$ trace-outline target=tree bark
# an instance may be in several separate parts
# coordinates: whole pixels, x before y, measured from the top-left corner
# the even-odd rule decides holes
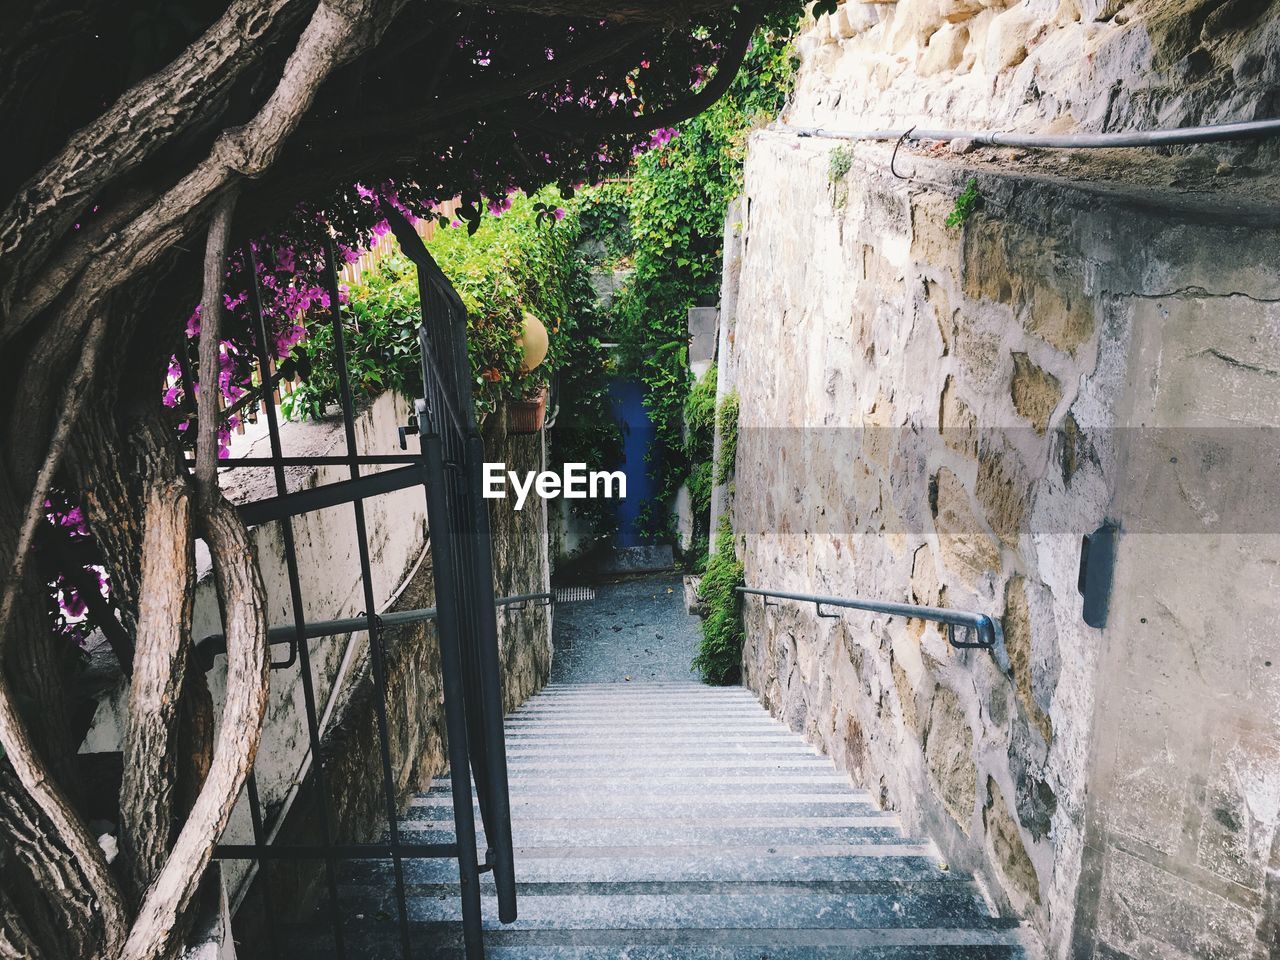
[[[299,14],[306,3],[299,0],[235,0],[216,23],[162,70],[133,87],[95,121],[77,133],[63,150],[26,183],[0,216],[0,262],[4,263],[0,295],[0,310],[9,306],[24,275],[29,275],[108,181],[129,172],[154,154],[180,133],[187,133],[200,114],[217,107],[229,86],[246,70],[256,66],[280,22]]]
[[[217,193],[238,177],[256,178],[267,170],[312,103],[321,83],[338,67],[373,46],[406,0],[321,0],[287,62],[280,81],[254,118],[242,127],[226,130],[218,137],[208,156],[109,238],[109,246],[93,264],[93,270],[80,274],[68,301],[77,306],[93,304],[157,260],[172,244],[180,243]],[[36,274],[14,299],[0,332],[0,342],[17,334],[38,314],[67,292],[70,281],[64,274]],[[71,245],[71,260],[87,264],[87,258],[74,252],[85,246],[82,241]]]
[[[156,478],[148,493],[142,548],[142,574],[122,778],[120,837],[129,893],[136,904],[165,863],[174,829],[177,762],[176,737],[190,647],[190,626],[195,589],[191,500],[186,482],[167,474]]]
[[[227,691],[219,734],[208,776],[165,864],[147,892],[120,956],[121,960],[159,960],[169,956],[181,945],[174,941],[180,915],[190,903],[212,855],[213,846],[221,836],[256,756],[267,702],[269,668],[266,638],[265,592],[253,547],[247,532],[231,504],[215,490],[213,496],[201,495],[202,526],[211,552],[227,638]]]
[[[128,925],[122,899],[99,847],[80,820],[64,791],[50,778],[48,767],[36,750],[26,724],[18,710],[5,672],[0,670],[0,744],[20,784],[49,825],[55,840],[44,847],[58,846],[75,863],[75,872],[98,897],[95,905],[101,916],[102,940],[108,955],[116,950]],[[67,400],[59,418],[20,525],[0,603],[0,658],[9,633],[12,614],[26,577],[26,570],[37,525],[43,521],[44,505],[78,411],[77,394],[88,391],[106,320],[99,316],[82,348],[82,358],[68,387]],[[19,838],[18,848],[29,849],[34,837]]]
[[[23,921],[23,931],[5,923],[9,940],[38,939],[42,953],[52,958],[97,957],[104,941],[103,916],[98,904],[99,892],[90,876],[81,868],[82,861],[67,848],[51,823],[32,800],[6,761],[0,764],[0,819],[6,824],[3,839],[7,898]]]

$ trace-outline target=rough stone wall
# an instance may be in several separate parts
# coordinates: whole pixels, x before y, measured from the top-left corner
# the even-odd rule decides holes
[[[791,123],[868,128],[916,123],[928,126],[983,127],[1031,132],[1097,131],[1247,120],[1274,116],[1280,60],[1273,55],[1280,41],[1280,20],[1273,0],[898,0],[848,0],[832,15],[823,15],[798,45],[806,67],[800,77]]]
[[[745,681],[776,714],[807,735],[916,830],[932,836],[952,868],[975,871],[997,902],[1024,914],[1052,957],[1270,957],[1280,851],[1280,683],[1274,627],[1280,558],[1275,512],[1275,427],[1280,425],[1280,280],[1272,255],[1280,235],[1271,222],[1175,195],[1094,189],[954,159],[899,158],[911,180],[889,174],[889,148],[857,146],[832,165],[833,144],[766,132],[753,137],[747,165],[745,231],[736,336],[741,414],[734,520],[750,586],[981,610],[1001,620],[1004,644],[996,654],[952,649],[934,625],[846,610],[827,620],[805,605],[746,603]],[[1109,518],[1122,524],[1109,622],[1099,631],[1083,624],[1077,587],[1082,537]],[[944,223],[968,177],[976,177],[984,203],[962,229]]]

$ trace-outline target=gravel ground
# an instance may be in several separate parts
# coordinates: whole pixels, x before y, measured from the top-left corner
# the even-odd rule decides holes
[[[666,573],[598,585],[596,600],[557,603],[554,617],[552,682],[692,681],[698,678],[690,669],[700,634],[698,617],[686,614],[683,603],[683,582],[681,574]]]

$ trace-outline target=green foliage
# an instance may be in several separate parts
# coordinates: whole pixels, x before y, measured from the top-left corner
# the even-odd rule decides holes
[[[707,527],[714,476],[712,458],[714,441],[717,379],[716,369],[713,365],[690,391],[685,403],[684,418],[687,431],[685,454],[690,466],[687,482],[690,494],[695,537],[705,540],[708,533]]]
[[[641,510],[653,537],[665,532],[666,507],[694,467],[683,437],[684,405],[691,386],[687,370],[687,315],[689,307],[718,300],[725,215],[729,201],[740,192],[747,137],[751,130],[772,120],[786,101],[796,64],[790,38],[794,17],[777,16],[756,34],[746,61],[728,93],[709,109],[681,125],[674,140],[639,157],[630,184],[612,183],[596,191],[598,204],[624,204],[630,229],[632,276],[614,301],[612,329],[622,345],[621,362],[624,371],[643,385],[647,411],[656,428],[658,453],[651,465],[657,488],[655,499]]]
[[[736,588],[745,584],[743,564],[736,558],[733,534],[727,516],[722,518],[716,539],[716,553],[709,557],[699,587],[699,598],[707,610],[702,625],[702,637],[692,665],[707,683],[719,685],[735,684],[740,679],[744,629],[742,619],[742,599]]]
[[[712,365],[689,392],[685,402],[684,417],[690,435],[687,450],[690,461],[709,460],[714,437],[717,382],[717,369]]]
[[[739,396],[736,390],[727,394],[721,402],[717,414],[717,428],[721,438],[721,447],[719,461],[716,466],[715,483],[727,483],[734,473],[738,440]]]
[[[573,251],[578,229],[570,218],[560,223],[546,217],[547,199],[540,197],[514,197],[512,209],[501,217],[485,216],[483,229],[472,235],[461,229],[441,229],[427,245],[461,296],[468,313],[469,343],[477,416],[493,413],[502,400],[535,395],[562,365],[589,299],[584,301],[585,277]],[[413,263],[399,254],[385,258],[348,291],[344,330],[353,394],[358,400],[390,389],[417,396],[421,390],[417,330],[422,315]],[[285,410],[290,417],[317,417],[337,399],[338,385],[332,362],[332,329],[323,316],[309,325],[307,337],[294,352],[312,366],[310,375],[286,401]],[[522,352],[518,341],[525,311],[533,313],[548,329],[550,345],[545,363],[527,375],[521,370]]]
[[[971,216],[981,201],[981,197],[976,179],[970,178],[967,182],[962,192],[958,195],[953,209],[948,215],[945,221],[945,225],[950,228],[957,228],[963,225]]]
[[[631,253],[629,209],[623,191],[606,186],[584,193],[578,207],[578,217],[581,246],[589,263],[594,266],[624,267]]]
[[[553,464],[576,462],[587,464],[589,469],[612,468],[622,461],[622,434],[612,412],[608,390],[613,371],[609,351],[603,346],[601,322],[595,311],[595,298],[584,263],[580,257],[569,272],[566,284],[571,306],[566,315],[574,318],[574,333],[564,341],[555,399],[559,412],[549,434],[549,462]],[[590,531],[579,547],[578,556],[589,555],[613,534],[617,524],[612,501],[588,498],[574,503],[573,516],[588,521]]]
[[[852,168],[853,160],[853,151],[850,145],[840,145],[830,152],[828,166],[828,181],[834,184],[843,180]]]

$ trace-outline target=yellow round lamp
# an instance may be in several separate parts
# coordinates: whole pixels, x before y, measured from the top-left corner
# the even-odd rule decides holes
[[[522,372],[527,374],[540,365],[545,359],[549,346],[549,337],[545,325],[533,314],[526,311],[523,315],[522,331],[518,341],[523,351]]]

